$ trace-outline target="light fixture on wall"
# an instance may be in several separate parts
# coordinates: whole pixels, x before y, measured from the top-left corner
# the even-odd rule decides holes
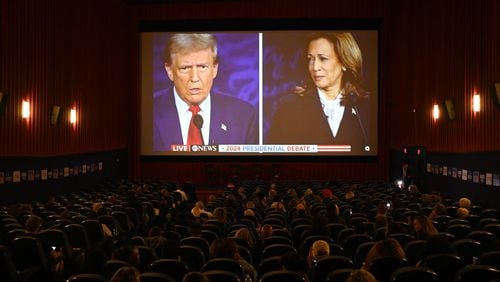
[[[473,97],[472,104],[473,112],[476,113],[480,112],[481,108],[480,103],[480,95],[478,94],[474,94]]]
[[[30,115],[30,102],[27,100],[23,100],[22,103],[22,118],[25,119],[29,119]]]
[[[70,114],[70,123],[73,125],[75,125],[77,121],[77,114],[76,109],[74,106],[72,109],[71,107]]]
[[[440,110],[438,104],[434,103],[436,104],[433,105],[432,116],[435,122],[436,121],[439,119],[440,115]]]

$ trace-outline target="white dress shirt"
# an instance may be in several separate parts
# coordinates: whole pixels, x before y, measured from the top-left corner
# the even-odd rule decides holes
[[[192,113],[189,109],[190,105],[181,99],[177,93],[177,92],[174,86],[174,97],[179,119],[183,141],[183,144],[187,144],[188,133],[189,129],[189,125],[192,117]],[[211,110],[210,93],[205,100],[199,105],[200,109],[199,115],[203,117],[203,125],[201,130],[204,144],[208,144],[210,129],[210,116]]]
[[[332,133],[335,138],[337,135],[344,112],[345,107],[341,103],[342,94],[337,95],[336,99],[330,101],[325,94],[318,88],[318,93],[322,106],[325,116],[327,119]]]

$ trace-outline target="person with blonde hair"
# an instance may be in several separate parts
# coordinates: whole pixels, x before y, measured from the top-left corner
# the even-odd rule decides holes
[[[457,211],[457,218],[462,219],[467,219],[465,218],[469,217],[470,213],[468,209],[466,208],[458,208]]]
[[[330,255],[330,247],[328,243],[326,241],[322,240],[316,240],[312,245],[309,251],[309,254],[307,259],[310,267],[314,266],[315,263],[320,259],[324,257],[326,257]]]
[[[459,206],[459,208],[463,208],[470,209],[471,205],[472,205],[470,199],[466,198],[467,197],[464,197],[460,198],[458,202]]]
[[[203,214],[205,214],[208,218],[212,217],[212,213],[204,209],[204,205],[203,201],[197,201],[194,206],[191,210],[191,214],[195,217],[199,217]]]

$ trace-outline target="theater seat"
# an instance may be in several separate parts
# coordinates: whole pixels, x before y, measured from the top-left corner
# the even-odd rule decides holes
[[[425,267],[409,266],[407,267],[403,267],[398,269],[392,274],[390,282],[441,282],[437,273],[430,269]]]

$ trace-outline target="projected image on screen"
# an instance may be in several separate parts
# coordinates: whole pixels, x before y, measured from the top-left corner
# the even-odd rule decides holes
[[[314,30],[310,31],[210,32],[141,32],[141,98],[142,103],[141,154],[146,156],[165,155],[324,155],[373,156],[377,155],[378,57],[377,30]]]

